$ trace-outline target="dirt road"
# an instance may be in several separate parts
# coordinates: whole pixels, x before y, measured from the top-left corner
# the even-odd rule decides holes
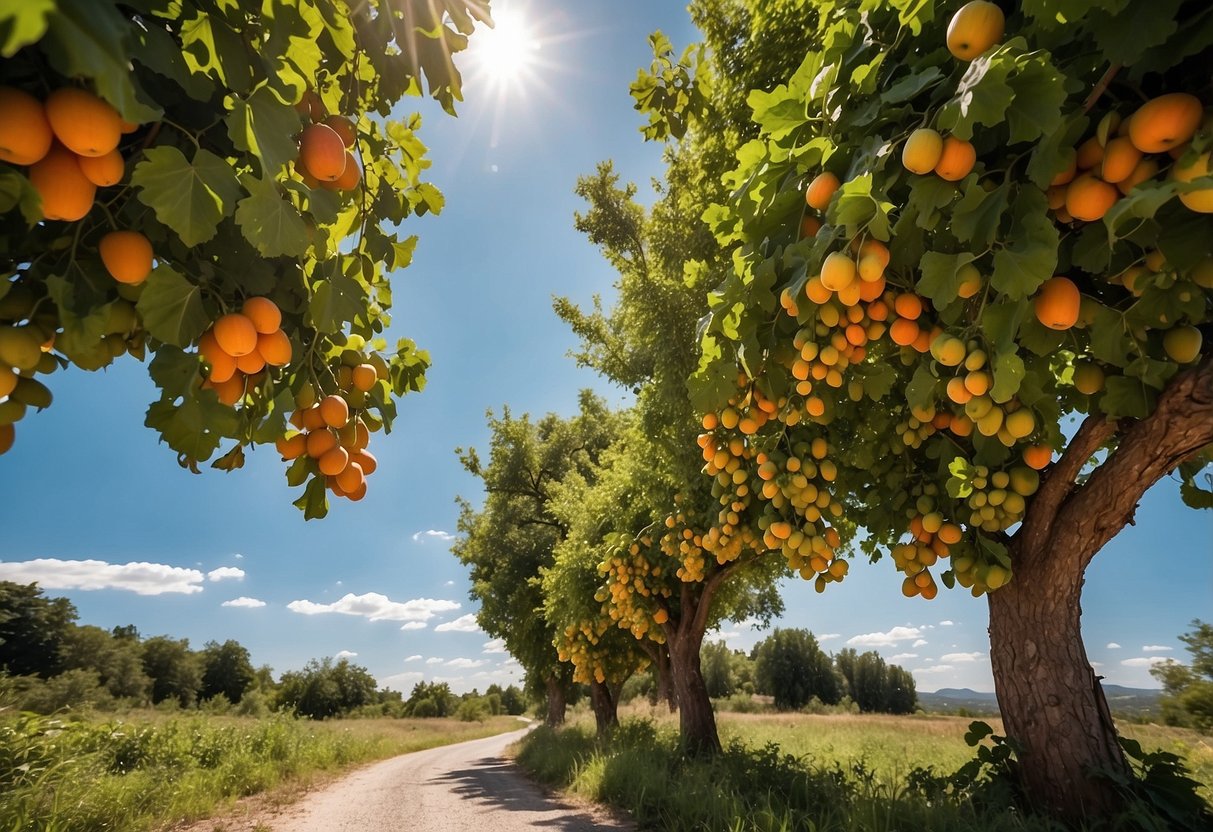
[[[524,735],[524,730],[400,756],[366,767],[307,796],[275,816],[259,818],[260,826],[278,832],[375,832],[391,830],[414,832],[527,832],[536,829],[576,832],[632,829],[586,809],[547,796],[502,755],[506,747]]]

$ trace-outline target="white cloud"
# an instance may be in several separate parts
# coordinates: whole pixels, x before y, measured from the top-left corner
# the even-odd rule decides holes
[[[476,632],[480,630],[475,613],[469,613],[454,620],[440,624],[435,627],[435,632]]]
[[[939,622],[939,626],[954,626],[954,622],[951,620],[943,620]]]
[[[928,641],[920,638],[915,640],[911,646],[914,648],[918,648],[927,645]]]
[[[236,553],[233,558],[240,560],[244,559],[244,555],[240,553]]]
[[[918,674],[925,674],[946,672],[954,670],[953,666],[944,664],[941,664],[930,667],[914,669],[913,673]]]
[[[455,585],[455,581],[453,580],[447,580],[444,584],[444,586],[449,587],[451,587]]]
[[[847,640],[847,645],[866,647],[895,646],[898,641],[904,641],[918,638],[921,634],[921,629],[914,627],[907,627],[897,626],[886,632],[876,632],[857,635]]]
[[[192,594],[203,591],[203,573],[198,570],[146,562],[131,562],[124,564],[113,564],[98,560],[66,560],[48,558],[16,562],[0,562],[0,579],[23,583],[37,582],[45,590],[76,589],[87,590],[116,589],[132,591],[141,595],[156,595],[170,593]]]
[[[258,608],[266,606],[266,602],[259,599],[243,596],[234,599],[222,602],[221,606],[225,607],[246,608]]]
[[[899,653],[890,657],[888,661],[896,661],[909,659],[918,658],[919,654],[915,653]]]
[[[337,601],[330,604],[321,604],[306,600],[291,601],[287,606],[293,612],[308,615],[335,613],[364,617],[372,621],[428,621],[437,614],[458,609],[461,605],[457,602],[424,598],[410,600],[405,602],[396,602],[381,594],[372,592],[361,595],[347,594]]]
[[[419,660],[423,658],[420,654],[413,654],[404,659],[406,663],[415,661]]]
[[[424,542],[427,540],[439,540],[443,542],[449,542],[455,539],[455,535],[442,530],[431,529],[423,531],[418,531],[412,535],[413,542]]]
[[[483,652],[487,654],[498,654],[507,653],[504,640],[500,638],[496,638],[486,642],[483,646]]]
[[[416,683],[424,679],[424,673],[417,671],[391,675],[377,680],[380,688],[389,688],[404,691]]]
[[[426,664],[431,665],[441,664],[445,661],[439,657],[432,657],[426,660]]]
[[[218,582],[226,579],[243,580],[246,574],[244,570],[236,567],[220,567],[207,573],[207,579],[212,582]]]
[[[1121,649],[1121,644],[1114,642],[1110,642],[1106,645],[1106,649]]]
[[[489,663],[488,660],[479,659],[475,660],[461,657],[446,662],[446,666],[455,668],[468,669],[480,667]]]
[[[940,657],[940,662],[953,662],[957,663],[970,662],[975,662],[981,660],[985,654],[980,651],[969,652],[949,653]]]
[[[336,653],[334,657],[335,659],[339,660],[343,658],[350,658],[357,657],[359,653],[346,650],[341,650]]]
[[[1148,668],[1158,664],[1164,663],[1168,660],[1162,657],[1155,656],[1153,657],[1140,657],[1121,660],[1120,665],[1128,667],[1137,667]]]
[[[1170,646],[1162,645],[1145,645],[1141,648],[1143,652],[1171,652],[1174,648]]]
[[[519,665],[518,660],[511,655],[509,658],[502,662],[502,666]]]
[[[408,621],[403,624],[400,629],[403,631],[408,631],[426,629],[427,625],[425,622],[419,621]]]
[[[817,635],[816,638],[819,643],[834,639],[841,637],[841,634],[837,633],[827,633],[825,634]]]

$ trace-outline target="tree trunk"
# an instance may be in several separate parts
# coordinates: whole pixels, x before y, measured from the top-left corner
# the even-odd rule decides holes
[[[679,708],[681,741],[684,752],[693,756],[710,755],[720,752],[721,748],[713,709],[700,668],[700,650],[702,643],[703,631],[681,634],[669,643],[670,649],[671,677]]]
[[[656,699],[654,704],[665,701],[671,714],[678,710],[678,702],[672,680],[670,653],[666,645],[657,645],[656,656],[654,665],[656,680]]]
[[[555,727],[565,724],[566,700],[565,690],[559,679],[554,676],[549,676],[545,681],[547,696],[547,715],[544,723],[550,727]]]
[[[590,695],[592,708],[595,714],[597,733],[601,736],[607,734],[610,729],[618,725],[617,699],[607,684],[592,680],[590,684]]]
[[[1104,694],[1087,658],[1080,634],[1080,595],[1085,570],[1096,553],[1132,520],[1139,501],[1150,487],[1213,440],[1213,359],[1206,358],[1200,365],[1176,376],[1160,397],[1153,413],[1143,420],[1113,423],[1098,415],[1087,416],[1060,459],[1046,470],[1021,526],[1009,544],[1014,580],[989,595],[991,658],[997,695],[1007,734],[1020,747],[1020,782],[1028,801],[1067,821],[1088,821],[1112,813],[1122,800],[1110,780],[1092,775],[1101,770],[1130,780],[1132,773],[1119,746]],[[1076,480],[1095,453],[1111,441],[1115,447],[1080,486]]]
[[[1081,575],[1053,574],[1047,559],[1023,558],[1046,568],[1017,566],[1013,582],[989,594],[991,657],[995,686],[1006,734],[1019,745],[1020,782],[1030,803],[1056,816],[1072,820],[1107,816],[1122,802],[1115,786],[1106,778],[1092,777],[1093,770],[1130,775],[1100,683],[1088,660],[1080,633],[1080,602]]]

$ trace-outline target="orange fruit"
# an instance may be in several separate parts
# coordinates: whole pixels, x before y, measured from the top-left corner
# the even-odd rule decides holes
[[[232,407],[243,397],[245,389],[245,377],[237,372],[228,380],[220,382],[208,381],[216,393],[221,403]]]
[[[373,474],[377,469],[377,460],[368,450],[361,449],[354,452],[351,456],[351,462],[355,462],[359,464],[366,476]]]
[[[1177,182],[1190,182],[1195,179],[1211,176],[1210,163],[1210,153],[1206,152],[1198,156],[1191,164],[1181,167],[1178,162],[1173,169],[1171,176]],[[1180,193],[1178,196],[1182,203],[1190,210],[1201,213],[1213,213],[1213,187]]]
[[[309,457],[319,459],[338,445],[337,437],[330,431],[322,428],[314,429],[307,433],[306,446]]]
[[[897,296],[894,302],[894,309],[899,316],[910,320],[915,320],[922,314],[923,308],[923,304],[921,298],[911,293],[905,293]]]
[[[1091,136],[1077,148],[1076,163],[1078,169],[1089,170],[1098,166],[1102,161],[1104,154],[1104,146],[1099,142],[1097,137]]]
[[[239,358],[255,351],[257,347],[257,332],[252,322],[242,314],[236,313],[230,313],[219,318],[213,326],[214,335],[219,347],[235,358]]]
[[[1118,182],[1116,186],[1121,193],[1126,195],[1136,186],[1151,179],[1158,174],[1160,168],[1158,163],[1154,158],[1144,157],[1138,163],[1132,172],[1124,179]]]
[[[1101,219],[1120,197],[1116,187],[1090,174],[1083,174],[1067,185],[1065,211],[1075,219],[1086,221],[1095,221]]]
[[[877,300],[883,292],[886,286],[885,278],[882,276],[874,281],[862,280],[852,286],[857,286],[860,294],[860,299],[869,303]]]
[[[363,470],[358,463],[351,460],[346,464],[343,470],[336,475],[338,485],[348,493],[354,493],[365,484],[365,475]]]
[[[2,85],[0,89],[0,161],[26,166],[36,163],[46,155],[52,144],[53,134],[42,104],[38,99],[19,89]]]
[[[335,445],[318,458],[318,465],[320,472],[328,476],[336,476],[344,470],[349,462],[349,454],[347,450],[339,445]]]
[[[132,133],[139,129],[140,125],[135,123],[128,122],[123,119],[120,124],[120,131],[123,135]]]
[[[1114,184],[1121,182],[1133,174],[1142,159],[1143,153],[1136,148],[1128,137],[1117,137],[1109,141],[1106,146],[1100,170],[1100,178],[1106,182]]]
[[[285,437],[278,439],[275,446],[284,460],[293,460],[306,453],[306,436],[300,432],[289,437]]]
[[[941,156],[934,169],[935,173],[941,178],[947,181],[958,181],[965,178],[972,170],[976,161],[976,153],[972,144],[952,136],[944,138]]]
[[[1030,467],[1036,470],[1040,470],[1047,466],[1050,462],[1052,457],[1052,450],[1048,446],[1042,445],[1032,445],[1025,448],[1022,453],[1024,462]]]
[[[75,221],[84,217],[92,209],[96,187],[81,171],[76,155],[59,145],[54,145],[46,156],[29,169],[29,180],[41,196],[43,216],[49,220]]]
[[[237,370],[236,359],[224,351],[218,344],[212,331],[208,330],[199,340],[199,353],[211,368],[208,379],[213,384],[229,381]]]
[[[900,346],[910,346],[916,341],[920,334],[920,329],[915,321],[907,318],[899,318],[890,326],[889,334],[894,343]]]
[[[815,237],[822,226],[822,222],[818,218],[811,216],[806,216],[802,219],[800,232],[801,238],[808,238]]]
[[[327,425],[334,428],[344,427],[349,420],[349,407],[345,399],[337,395],[328,395],[319,403],[319,412]]]
[[[831,198],[841,185],[839,178],[829,171],[821,173],[815,177],[806,190],[806,201],[807,205],[817,210],[825,210]]]
[[[985,0],[972,0],[957,11],[951,20],[947,29],[946,42],[949,50],[958,60],[971,61],[1002,39],[1005,31],[1005,17],[1001,9],[993,3]]]
[[[326,427],[326,424],[321,414],[318,406],[314,406],[303,411],[302,419],[304,428],[310,431],[315,431]]]
[[[943,139],[937,131],[927,128],[920,128],[912,132],[903,148],[902,157],[903,167],[916,174],[925,174],[933,171],[942,157],[944,144]]]
[[[1057,186],[1066,184],[1074,178],[1077,172],[1077,158],[1073,157],[1069,162],[1066,168],[1053,177],[1049,186]]]
[[[322,121],[326,115],[326,111],[322,100],[318,94],[311,90],[306,90],[300,101],[294,105],[295,109],[301,117],[316,122]]]
[[[824,286],[820,277],[816,276],[806,282],[805,293],[809,300],[819,305],[829,302],[833,292]]]
[[[122,284],[137,285],[146,280],[153,267],[153,251],[150,243],[144,235],[136,231],[122,230],[107,233],[98,244],[99,254],[106,269],[115,280]]]
[[[236,359],[236,365],[238,370],[247,375],[252,375],[262,370],[266,365],[266,361],[257,350],[253,351]]]
[[[368,364],[361,364],[353,368],[352,376],[352,380],[354,388],[363,392],[368,392],[374,387],[378,380],[378,377],[374,367]]]
[[[264,360],[265,364],[278,367],[289,365],[293,354],[291,342],[285,333],[280,329],[273,332],[259,334],[257,338],[257,351]]]
[[[77,161],[83,174],[94,184],[100,187],[110,186],[120,182],[124,174],[124,160],[120,152],[116,149],[107,154],[95,157],[79,156]]]
[[[341,175],[335,180],[321,183],[325,189],[337,191],[350,191],[355,189],[361,181],[361,171],[352,153],[347,151],[345,167]]]
[[[354,126],[349,119],[339,115],[331,115],[324,119],[323,123],[338,134],[346,148],[352,148],[356,142],[357,136],[357,132]]]
[[[364,482],[356,491],[345,494],[346,498],[353,502],[357,502],[363,499],[367,493],[367,484]]]
[[[46,116],[55,135],[63,145],[77,155],[96,157],[108,154],[117,147],[121,136],[122,121],[117,111],[107,102],[85,90],[72,87],[63,87],[52,92],[45,102]]]
[[[1067,330],[1074,326],[1078,319],[1081,300],[1080,292],[1074,283],[1065,277],[1056,276],[1043,284],[1034,302],[1035,313],[1039,321],[1047,327],[1058,330]]]
[[[279,330],[281,323],[281,312],[274,302],[264,297],[249,297],[242,306],[241,312],[253,325],[258,334],[268,334]]]
[[[1128,135],[1134,145],[1144,153],[1159,153],[1167,151],[1190,140],[1200,125],[1203,115],[1203,108],[1199,99],[1187,93],[1170,93],[1155,98],[1142,105],[1130,118]]]
[[[347,152],[340,136],[331,128],[323,124],[314,124],[303,131],[300,140],[300,159],[310,175],[322,182],[333,182],[341,177],[346,165]]]

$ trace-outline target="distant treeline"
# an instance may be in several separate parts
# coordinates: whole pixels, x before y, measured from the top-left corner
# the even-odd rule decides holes
[[[311,660],[302,670],[284,672],[276,681],[270,666],[254,667],[248,650],[236,640],[206,643],[201,650],[192,650],[188,640],[166,636],[142,637],[133,625],[105,629],[77,623],[77,611],[67,598],[44,596],[39,586],[0,581],[0,702],[38,713],[50,713],[66,708],[90,707],[102,710],[151,706],[169,709],[203,708],[214,712],[259,715],[278,710],[316,719],[340,716],[435,717],[455,716],[471,720],[499,714],[522,714],[527,704],[519,688],[491,685],[483,695],[476,691],[458,697],[444,684],[417,682],[407,700],[400,691],[378,690],[376,680],[366,669],[344,658]]]

